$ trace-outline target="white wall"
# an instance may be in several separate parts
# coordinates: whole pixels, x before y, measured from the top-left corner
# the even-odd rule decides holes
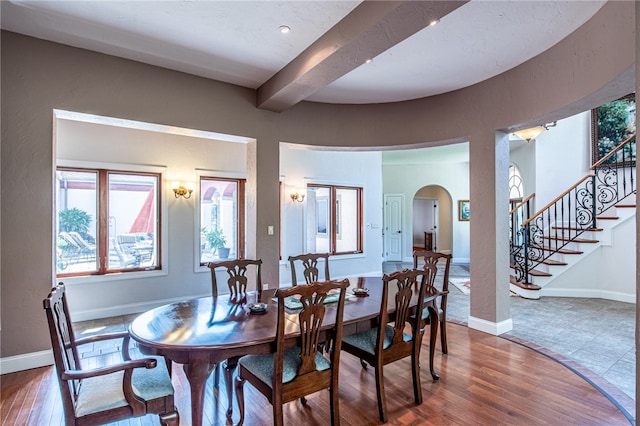
[[[322,151],[305,149],[289,144],[280,144],[280,172],[282,184],[282,258],[280,272],[280,280],[283,285],[290,284],[291,279],[287,257],[309,251],[305,244],[305,216],[306,201],[301,203],[292,201],[289,194],[296,190],[305,193],[306,184],[312,183],[363,187],[363,250],[363,254],[332,256],[330,260],[330,270],[332,279],[354,276],[373,275],[382,275],[382,169],[380,152]]]
[[[426,159],[423,163],[415,164],[383,164],[383,193],[405,194],[403,229],[410,231],[413,225],[413,215],[412,208],[414,195],[423,187],[429,185],[438,185],[445,189],[451,196],[452,207],[450,211],[452,227],[452,249],[453,261],[459,263],[468,263],[470,255],[469,234],[469,221],[464,222],[458,221],[457,202],[462,199],[469,200],[469,161],[455,162],[430,162]],[[411,262],[412,242],[409,238],[403,242],[403,261]],[[441,202],[441,215],[444,210]]]
[[[589,173],[591,150],[591,122],[590,111],[558,121],[556,126],[542,133],[533,143],[535,147],[535,186],[532,192],[536,192],[535,205],[540,209],[582,178]]]

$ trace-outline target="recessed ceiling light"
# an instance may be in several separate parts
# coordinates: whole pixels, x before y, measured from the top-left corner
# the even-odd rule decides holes
[[[437,22],[438,24],[440,20],[438,19],[434,19],[436,20],[432,20],[429,24],[429,26],[433,26],[437,24]]]
[[[286,33],[290,32],[290,27],[289,27],[285,25],[281,25],[279,28],[279,30],[282,34],[286,34]]]
[[[369,58],[365,60],[365,64],[366,62],[367,64],[373,61],[371,60],[373,59]]]

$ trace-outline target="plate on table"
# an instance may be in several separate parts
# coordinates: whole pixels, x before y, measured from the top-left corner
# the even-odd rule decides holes
[[[254,303],[247,305],[247,306],[251,314],[262,314],[266,313],[267,309],[267,304],[265,303]]]
[[[367,288],[353,288],[352,291],[356,296],[361,297],[365,297],[369,295],[369,289]]]

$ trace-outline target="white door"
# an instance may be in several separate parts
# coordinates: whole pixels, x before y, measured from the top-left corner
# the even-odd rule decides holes
[[[384,217],[385,215],[384,240],[384,256],[387,261],[402,261],[402,229],[403,209],[404,195],[399,195],[385,194],[384,198],[385,202]]]

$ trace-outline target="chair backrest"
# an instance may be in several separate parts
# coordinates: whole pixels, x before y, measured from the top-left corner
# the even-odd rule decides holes
[[[449,283],[449,274],[452,255],[428,250],[415,250],[413,253],[413,263],[414,269],[420,268],[418,265],[421,259],[424,263],[421,267],[426,269],[427,265],[433,265],[437,269],[438,264],[442,259],[445,263],[442,284],[441,289],[442,293],[441,302],[441,309],[446,311],[446,306]],[[434,280],[434,285],[436,285]]]
[[[236,259],[234,260],[214,262],[207,263],[211,273],[212,296],[218,297],[218,284],[216,274],[216,268],[224,268],[228,275],[227,283],[231,297],[237,297],[246,294],[248,285],[250,280],[247,272],[253,270],[255,274],[253,279],[255,283],[255,288],[258,293],[258,301],[262,293],[261,269],[262,261],[261,259],[254,260],[250,259]]]
[[[435,269],[406,269],[402,271],[397,271],[383,276],[383,289],[380,312],[380,320],[376,345],[376,353],[381,354],[385,351],[393,351],[398,356],[407,356],[413,351],[419,353],[422,336],[421,330],[422,326],[422,320],[421,315],[411,315],[415,312],[422,312],[425,306],[424,300],[427,293],[427,289],[435,276]],[[388,325],[393,328],[393,337],[385,348],[385,341]],[[405,327],[408,322],[411,326],[412,333],[411,340],[405,339]],[[393,310],[394,314],[391,318],[388,314],[390,297],[394,301]]]
[[[292,286],[298,285],[296,274],[296,264],[301,264],[304,277],[307,284],[320,281],[330,281],[329,266],[329,253],[308,253],[295,256],[290,256],[288,258],[290,265],[292,280]],[[320,271],[318,266],[319,260],[324,260],[324,276],[320,278]]]
[[[49,295],[44,299],[43,304],[46,314],[52,346],[56,371],[57,376],[65,413],[71,413],[75,412],[74,403],[79,391],[80,383],[74,380],[67,380],[63,379],[63,373],[67,370],[80,370],[81,368],[76,342],[65,294],[65,285],[61,283],[52,289]]]
[[[282,385],[284,353],[290,346],[285,343],[285,334],[292,328],[287,323],[291,317],[285,310],[285,299],[294,295],[302,304],[302,308],[295,311],[295,321],[299,324],[297,345],[300,349],[300,362],[295,379],[286,385],[290,387],[298,386],[295,382],[307,379],[311,382],[299,386],[308,389],[313,388],[318,389],[327,384],[321,382],[315,374],[317,370],[315,359],[319,349],[319,344],[328,340],[321,337],[321,330],[323,323],[333,322],[330,332],[332,344],[331,360],[332,380],[337,383],[339,360],[341,350],[343,315],[346,291],[350,282],[346,279],[341,281],[332,281],[316,282],[277,290],[276,295],[278,302],[278,314],[276,334],[276,354],[274,358],[274,367],[273,388],[275,393]],[[336,291],[341,291],[337,304],[325,305],[326,296]],[[335,315],[334,322],[324,318],[328,312]]]

